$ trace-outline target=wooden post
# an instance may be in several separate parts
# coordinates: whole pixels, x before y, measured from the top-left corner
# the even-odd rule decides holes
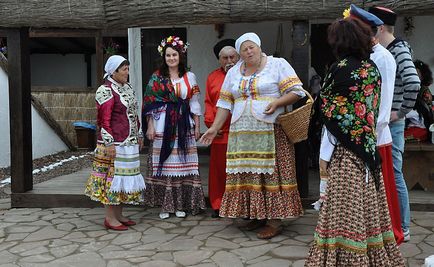
[[[103,69],[104,65],[103,50],[103,39],[101,31],[98,31],[95,37],[96,55],[96,76],[97,74],[96,81],[96,87],[99,87],[103,82]]]
[[[142,70],[141,39],[141,28],[128,28],[128,57],[130,64],[129,76],[129,80],[135,91],[138,102],[140,107],[142,106],[143,87],[142,76]],[[141,121],[141,107],[139,109],[139,118]]]
[[[31,89],[29,39],[29,28],[8,29],[7,41],[8,43],[8,66],[9,88],[10,129],[11,161],[11,185],[12,193],[23,193],[33,188],[32,169],[32,136],[31,113]]]
[[[309,55],[309,21],[301,20],[295,20],[293,23],[293,39],[292,62],[292,66],[303,83],[303,87],[307,90],[308,85]],[[301,197],[305,198],[308,197],[309,192],[308,157],[308,146],[306,140],[295,145],[296,165],[296,170],[298,187]],[[305,103],[298,103],[293,107],[297,107],[297,104],[301,105]]]

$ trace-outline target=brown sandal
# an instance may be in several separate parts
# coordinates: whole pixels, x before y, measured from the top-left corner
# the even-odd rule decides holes
[[[251,221],[244,225],[239,227],[240,230],[247,231],[252,231],[262,227],[265,225],[266,225],[266,220],[258,220],[254,219],[256,220],[251,220]]]
[[[257,237],[260,239],[270,239],[278,235],[282,232],[283,228],[282,226],[275,227],[268,225],[267,225],[257,233]]]

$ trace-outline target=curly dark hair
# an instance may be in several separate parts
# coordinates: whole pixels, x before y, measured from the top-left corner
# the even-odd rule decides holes
[[[332,49],[335,56],[339,59],[343,58],[350,55],[362,60],[369,58],[373,46],[372,39],[373,34],[370,27],[361,22],[357,19],[349,18],[334,21],[328,28],[328,41]]]
[[[415,59],[414,64],[417,70],[419,70],[421,82],[422,85],[426,86],[430,86],[433,82],[433,77],[432,72],[427,64],[423,62],[420,60],[416,60]]]
[[[171,45],[167,45],[163,48],[162,57],[162,62],[159,68],[159,71],[162,76],[166,78],[169,78],[170,74],[169,73],[169,68],[166,62],[165,57],[167,48],[171,48],[177,51],[179,55],[179,59],[178,72],[179,77],[183,77],[186,72],[187,72],[186,59],[185,54],[176,47],[170,46]]]

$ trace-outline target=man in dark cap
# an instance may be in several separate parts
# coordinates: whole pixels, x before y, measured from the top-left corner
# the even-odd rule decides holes
[[[204,121],[207,127],[209,127],[213,124],[217,110],[216,105],[219,98],[220,91],[227,72],[239,59],[239,56],[234,48],[235,44],[235,40],[231,39],[224,39],[217,43],[213,49],[216,56],[220,64],[219,68],[210,73],[207,79],[206,88]],[[209,182],[208,186],[209,194],[209,198],[213,212],[212,217],[218,217],[222,197],[225,191],[226,171],[226,156],[230,119],[230,116],[211,145],[210,163],[209,170]]]
[[[394,92],[396,65],[395,59],[389,51],[379,43],[379,28],[385,24],[380,18],[352,4],[350,8],[350,17],[358,19],[362,21],[372,29],[373,35],[372,39],[373,45],[372,51],[370,58],[377,66],[381,75],[381,89],[380,102],[376,125],[377,141],[377,146],[382,162],[382,171],[389,211],[390,216],[395,239],[398,245],[402,243],[404,235],[401,226],[401,219],[399,211],[399,201],[393,169],[392,157],[392,138],[389,126],[389,123]]]
[[[400,204],[401,222],[402,229],[404,233],[404,241],[410,241],[410,210],[408,193],[402,170],[403,156],[405,140],[404,137],[405,119],[405,115],[413,109],[420,87],[420,81],[412,59],[412,50],[407,42],[394,36],[394,27],[397,17],[396,13],[389,9],[382,7],[370,7],[369,12],[380,18],[386,25],[380,26],[378,35],[380,43],[389,50],[395,59],[397,67],[392,108],[389,125],[392,137],[392,145],[393,165],[397,190]]]

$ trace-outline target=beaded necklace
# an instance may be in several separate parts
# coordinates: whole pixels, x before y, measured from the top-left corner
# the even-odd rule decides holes
[[[244,62],[244,66],[241,73],[242,74],[240,79],[239,86],[239,92],[246,98],[250,95],[254,88],[253,87],[253,82],[257,75],[257,73],[261,66],[262,60],[262,55],[261,55],[257,69],[255,71],[250,77],[247,83],[246,79],[245,81],[243,78],[245,75],[247,67],[246,62]],[[248,82],[248,86],[247,85]]]

